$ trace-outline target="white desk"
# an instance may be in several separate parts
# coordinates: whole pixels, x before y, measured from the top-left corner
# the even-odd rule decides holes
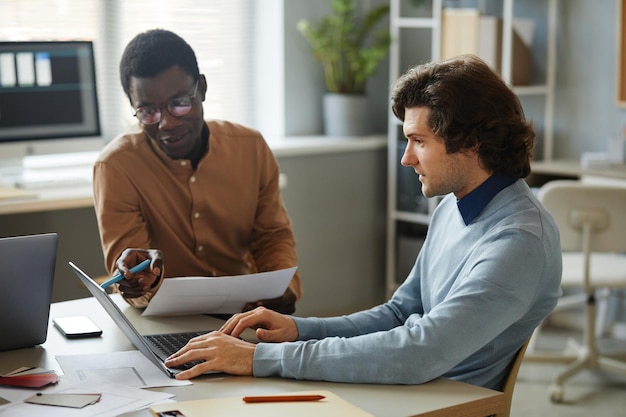
[[[37,194],[31,197],[15,198],[9,198],[0,200],[0,215],[50,211],[80,208],[93,207],[93,193],[91,184],[77,186],[70,186],[51,188],[36,188],[28,191]]]
[[[71,185],[60,187],[47,188],[41,187],[25,190],[35,195],[24,197],[0,199],[0,215],[52,211],[81,208],[94,207],[93,192],[93,188],[92,184],[87,184],[83,185]],[[287,176],[282,172],[279,177],[279,188],[284,189],[287,185]]]
[[[605,168],[598,167],[590,168],[583,168],[578,160],[553,160],[551,161],[534,161],[531,165],[531,176],[561,177],[582,178],[592,177],[623,181],[626,180],[626,164],[613,164]]]
[[[268,142],[274,154],[277,158],[323,154],[362,151],[385,148],[387,141],[386,135],[373,135],[364,137],[346,138],[336,138],[324,136],[299,136],[282,138]],[[38,194],[34,198],[0,199],[0,215],[61,210],[78,208],[93,207],[92,185],[88,184],[79,186],[73,185],[67,185],[50,188],[35,188],[31,190]],[[86,161],[92,162],[97,156],[91,152],[87,152],[88,155],[75,154],[79,158],[84,157]],[[287,185],[287,176],[281,172],[279,180],[281,189],[285,189]],[[72,154],[63,154],[67,157],[72,157]]]
[[[424,385],[392,385],[348,384],[293,380],[277,378],[261,378],[212,375],[196,378],[193,385],[181,387],[164,387],[156,390],[174,393],[177,401],[207,398],[217,398],[311,390],[328,390],[377,416],[403,416],[452,417],[456,416],[481,417],[502,412],[504,405],[503,393],[442,378]],[[102,353],[134,349],[130,343],[93,298],[53,303],[50,318],[69,315],[86,314],[103,329],[103,336],[95,339],[67,340],[50,324],[48,339],[42,346],[5,352],[0,352],[0,373],[5,373],[23,365],[36,365],[61,371],[54,357],[58,354]],[[194,316],[163,318],[142,318],[138,311],[128,306],[119,296],[115,296],[116,301],[141,333],[201,330],[219,325],[219,320],[204,316]],[[129,416],[150,416],[148,409],[126,415]]]

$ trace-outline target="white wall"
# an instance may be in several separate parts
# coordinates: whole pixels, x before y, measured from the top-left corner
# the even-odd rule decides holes
[[[620,132],[626,125],[625,111],[616,106],[617,78],[617,58],[616,54],[618,29],[617,22],[618,0],[561,0],[559,4],[557,58],[555,124],[555,158],[578,158],[582,152],[601,152],[605,150],[605,136]]]

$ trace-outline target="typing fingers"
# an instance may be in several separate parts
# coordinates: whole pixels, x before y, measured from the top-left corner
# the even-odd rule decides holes
[[[169,367],[176,367],[189,362],[204,360],[192,368],[182,372],[177,375],[176,379],[185,379],[192,378],[209,371],[213,371],[224,372],[236,375],[252,375],[252,363],[255,349],[255,345],[219,332],[213,332],[206,335],[197,337],[189,341],[186,346],[166,360],[165,365]]]
[[[256,309],[242,313],[235,314],[225,322],[219,330],[220,332],[231,335],[234,337],[238,337],[246,328],[254,328],[260,324],[260,308],[256,308]]]

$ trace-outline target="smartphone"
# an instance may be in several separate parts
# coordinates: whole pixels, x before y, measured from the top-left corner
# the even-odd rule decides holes
[[[54,318],[53,321],[54,326],[67,338],[71,339],[76,338],[100,337],[103,331],[87,316],[70,316],[68,317],[62,317]]]

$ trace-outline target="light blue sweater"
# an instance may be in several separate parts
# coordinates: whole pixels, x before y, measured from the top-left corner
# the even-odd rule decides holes
[[[441,376],[494,389],[500,389],[516,351],[554,307],[560,294],[561,255],[558,231],[551,217],[538,201],[525,182],[520,179],[496,194],[467,226],[464,222],[453,194],[446,195],[433,214],[425,243],[409,276],[388,302],[368,310],[341,317],[327,318],[295,318],[299,333],[299,341],[286,343],[258,343],[254,356],[253,371],[255,376],[277,375],[289,378],[357,383],[420,384]]]

